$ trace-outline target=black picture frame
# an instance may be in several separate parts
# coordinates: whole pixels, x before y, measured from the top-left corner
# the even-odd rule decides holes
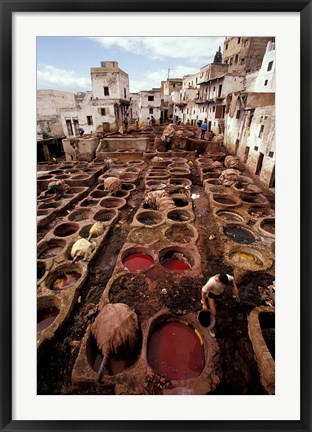
[[[1,285],[0,296],[1,344],[0,348],[1,358],[0,391],[1,431],[132,431],[189,431],[194,430],[224,431],[311,431],[311,308],[311,231],[310,227],[311,213],[311,177],[310,173],[311,161],[311,49],[311,26],[312,8],[311,1],[296,0],[248,0],[232,1],[228,0],[184,2],[173,0],[169,2],[150,2],[138,1],[130,2],[115,0],[95,0],[88,2],[84,0],[66,1],[46,1],[40,0],[24,1],[0,0],[1,24],[1,110],[0,177],[0,213],[1,217],[0,234],[1,243],[0,256],[0,271]],[[301,347],[300,376],[301,392],[300,396],[301,418],[297,421],[125,421],[12,421],[12,339],[12,242],[12,77],[12,13],[17,12],[95,12],[99,11],[128,12],[190,12],[195,10],[209,12],[296,12],[300,12],[301,100],[300,150],[301,154],[300,169],[301,226],[300,245],[301,258],[300,263],[300,339]],[[299,290],[297,286],[295,296]]]

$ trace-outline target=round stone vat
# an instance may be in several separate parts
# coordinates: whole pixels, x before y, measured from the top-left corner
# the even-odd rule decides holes
[[[235,247],[229,250],[228,257],[232,264],[242,268],[250,270],[251,269],[257,270],[265,268],[264,259],[263,255],[258,250],[251,248],[242,246],[240,247]]]
[[[203,175],[205,179],[210,179],[219,178],[221,173],[221,171],[215,171],[210,168],[203,168],[202,171],[202,175]]]
[[[215,185],[209,187],[209,193],[220,194],[228,194],[229,191],[227,187]]]
[[[54,194],[50,195],[50,194],[46,196],[38,196],[37,199],[37,204],[52,202],[59,200],[62,197],[57,196],[55,192]]]
[[[74,234],[78,231],[79,227],[79,224],[72,222],[68,222],[70,223],[62,223],[58,225],[54,228],[53,234],[58,237],[66,237],[70,236]]]
[[[229,224],[223,228],[224,235],[228,237],[228,238],[236,243],[243,244],[249,244],[254,243],[256,239],[255,236],[252,231],[241,225],[235,224]]]
[[[60,169],[56,169],[49,172],[52,174],[52,173],[55,174],[63,174],[64,172],[64,170]]]
[[[75,165],[73,164],[64,164],[63,166],[62,164],[62,169],[70,169],[75,167]]]
[[[50,290],[59,292],[68,289],[66,288],[71,288],[79,283],[82,277],[82,271],[78,262],[74,264],[68,264],[62,265],[56,269],[56,270],[49,274],[45,281],[46,285]]]
[[[129,191],[123,190],[119,190],[115,193],[115,197],[122,198],[128,199],[127,198],[129,197],[130,193]]]
[[[150,249],[142,247],[130,247],[122,252],[121,257],[121,261],[124,267],[131,271],[139,271],[146,270],[152,266],[155,262],[156,257],[154,253]]]
[[[266,217],[272,217],[272,210],[271,210],[268,208],[262,207],[252,206],[248,208],[248,214],[254,219],[258,219]]]
[[[174,157],[172,158],[171,159],[172,163],[182,163],[186,164],[187,163],[187,159],[186,158],[178,157]]]
[[[221,181],[219,179],[215,178],[208,178],[204,180],[204,184],[207,184],[209,188],[212,186],[221,185]]]
[[[97,190],[93,191],[90,195],[90,197],[97,199],[103,198],[107,196],[108,194],[108,192],[103,190]],[[103,187],[104,189],[104,186]]]
[[[170,271],[175,271],[177,272],[189,270],[193,267],[195,261],[192,255],[189,250],[182,247],[176,246],[168,247],[164,248],[159,251],[159,261],[162,266],[166,269]]]
[[[54,322],[60,311],[60,307],[58,299],[54,297],[50,296],[40,297],[37,302],[37,333],[41,332],[50,326]]]
[[[158,226],[164,223],[165,219],[164,215],[160,212],[152,210],[148,210],[138,213],[135,217],[135,218],[138,222],[147,227],[153,227]]]
[[[258,207],[262,207],[266,208],[269,207],[270,203],[269,202],[265,196],[261,194],[252,194],[250,195],[243,195],[241,196],[242,204],[254,205]]]
[[[137,174],[129,173],[122,173],[118,176],[122,183],[123,182],[127,183],[128,182],[130,183],[135,182],[136,178],[137,178]]]
[[[112,223],[118,216],[118,210],[116,209],[102,209],[104,210],[100,210],[94,214],[93,219],[96,221],[102,222],[105,224],[103,225],[108,225]]]
[[[260,231],[264,232],[265,235],[271,237],[275,237],[275,218],[271,217],[265,217],[260,221],[259,226]]]
[[[87,219],[90,219],[92,215],[92,211],[87,209],[79,209],[72,211],[68,216],[68,220],[76,222],[83,221]]]
[[[188,171],[189,167],[187,164],[188,163],[174,162],[173,162],[168,165],[168,169],[174,170],[175,169],[187,169]]]
[[[146,188],[146,189],[151,190],[161,190],[165,188],[166,188],[167,184],[168,183],[162,182],[159,180],[147,180],[145,184]]]
[[[167,214],[167,218],[169,222],[180,223],[186,223],[190,222],[194,220],[194,214],[186,210],[180,209],[175,209],[170,211]]]
[[[69,179],[71,176],[68,174],[59,174],[61,175],[56,175],[55,178],[57,179],[61,179],[59,180],[63,179],[66,180],[64,179]]]
[[[238,193],[242,196],[247,195],[254,195],[262,192],[260,188],[253,184],[249,182],[238,181],[232,185],[234,191]]]
[[[132,368],[136,363],[139,357],[141,346],[141,342],[142,338],[140,332],[139,336],[137,346],[131,347],[132,351],[131,353],[126,353],[128,354],[126,358],[115,357],[111,356],[107,360],[106,368],[109,376],[112,376],[120,374],[127,370]],[[88,361],[94,371],[98,372],[100,368],[103,359],[103,355],[97,346],[96,340],[90,333],[87,343],[87,349]]]
[[[216,205],[222,207],[235,207],[240,205],[241,203],[241,199],[240,199],[234,195],[226,194],[212,194],[212,196],[211,201]]]
[[[177,208],[183,208],[189,206],[189,200],[186,195],[180,194],[172,194],[171,197],[173,200]]]
[[[196,234],[195,230],[191,225],[187,224],[174,224],[174,223],[165,231],[165,235],[168,240],[175,243],[188,243],[196,240]]]
[[[193,327],[177,320],[159,322],[152,330],[148,338],[147,349],[147,362],[156,375],[162,376],[171,381],[186,380],[198,377],[204,369],[205,361],[205,357],[202,342],[197,333]]]
[[[210,158],[204,157],[200,157],[196,159],[196,163],[197,162],[204,165],[209,165],[214,161]]]
[[[50,210],[49,209],[41,210],[39,209],[37,212],[37,222],[39,223],[43,223],[41,222],[50,212]]]
[[[135,184],[131,183],[122,183],[121,186],[121,190],[129,191],[130,192],[136,189],[136,188]]]
[[[71,177],[73,178],[71,179],[76,180],[84,180],[89,178],[89,175],[87,174],[79,174]]]
[[[55,257],[60,255],[63,251],[65,246],[66,246],[66,242],[65,240],[57,239],[51,239],[49,240],[42,240],[39,244],[38,242],[37,251],[37,255],[38,259],[43,260],[47,260]]]
[[[133,160],[131,161],[130,161],[126,164],[129,164],[127,165],[131,167],[132,166],[140,166],[144,164],[144,161],[140,160]]]
[[[44,262],[37,262],[37,282],[38,282],[42,279],[46,272],[46,267]]]
[[[55,209],[61,206],[61,203],[49,202],[47,203],[43,203],[38,206],[39,209]]]
[[[78,194],[84,191],[86,189],[83,187],[78,187],[78,186],[76,187],[72,186],[74,187],[70,187],[67,191],[66,193],[74,194]]]
[[[100,206],[106,208],[114,208],[119,209],[123,208],[126,204],[126,200],[124,198],[110,197],[106,197],[100,201]]]
[[[52,175],[46,174],[48,175],[43,175],[37,178],[38,181],[45,180],[49,180],[54,178],[54,176]]]
[[[140,169],[133,166],[134,167],[129,167],[125,169],[125,173],[133,173],[137,175],[140,173]]]
[[[169,181],[169,185],[175,187],[181,187],[190,186],[192,185],[192,181],[188,179],[184,178],[170,178]]]
[[[170,169],[168,170],[170,175],[173,176],[186,176],[190,174],[191,172],[191,170],[184,168],[173,168],[175,169]]]
[[[216,216],[223,220],[227,222],[243,222],[245,221],[243,216],[236,212],[231,210],[219,210],[216,212]]]
[[[91,207],[97,205],[99,201],[98,199],[86,199],[82,201],[81,201],[79,205],[81,206],[79,207]]]

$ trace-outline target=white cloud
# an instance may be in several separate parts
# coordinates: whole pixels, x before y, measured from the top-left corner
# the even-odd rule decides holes
[[[130,88],[130,92],[134,93],[138,92],[142,90],[149,90],[153,88],[159,88],[161,84],[161,81],[165,81],[168,77],[168,69],[159,69],[154,71],[147,71],[143,76],[141,80],[133,80],[129,77]],[[199,71],[199,69],[195,67],[189,66],[179,65],[174,67],[170,68],[169,77],[172,78],[182,78],[186,75],[195,73]]]
[[[212,61],[213,57],[219,46],[223,47],[224,37],[90,37],[104,48],[110,48],[114,46],[121,48],[126,51],[131,53],[140,54],[148,57],[153,60],[162,60],[165,58],[183,59],[189,63],[196,63],[200,62],[206,64]]]
[[[53,66],[49,65],[39,64],[37,71],[37,89],[49,89],[65,91],[74,92],[82,91],[86,91],[91,89],[91,82],[90,77],[80,77],[76,76],[74,71],[66,70],[57,68]]]

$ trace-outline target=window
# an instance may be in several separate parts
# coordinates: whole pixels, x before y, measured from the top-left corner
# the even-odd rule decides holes
[[[250,40],[246,39],[244,45],[245,47],[248,46],[249,41]]]
[[[215,112],[215,106],[213,106],[213,112]]]
[[[106,109],[105,108],[101,108],[100,110],[101,114],[101,116],[105,116],[106,114]]]
[[[237,43],[240,44],[241,40],[241,39],[242,38],[238,37]]]
[[[267,69],[267,71],[273,70],[272,69],[273,65],[273,61],[269,62]]]
[[[109,96],[109,87],[104,86],[104,96]]]
[[[255,146],[254,149],[256,151],[258,151],[258,146]]]
[[[225,50],[229,49],[228,48],[228,44],[225,45]]]
[[[236,117],[237,120],[238,118],[239,120],[240,116],[241,111],[239,110],[237,110]]]
[[[154,96],[148,96],[148,101],[154,101]]]
[[[238,55],[239,54],[235,55],[234,63],[236,64],[238,61]]]
[[[261,138],[263,134],[264,129],[264,125],[261,125],[259,133],[259,136],[257,137]]]
[[[89,125],[93,125],[93,121],[92,116],[88,116],[86,117],[87,119],[87,124]]]
[[[196,78],[196,85],[198,81],[198,78]]]
[[[127,97],[126,88],[124,88],[124,98],[126,98]]]
[[[240,60],[240,64],[243,65],[244,63],[244,58],[241,58]]]
[[[264,85],[265,86],[267,86],[268,82],[268,80],[265,80]]]
[[[153,114],[153,108],[149,108],[149,114]]]
[[[272,152],[271,150],[268,154],[268,156],[272,158],[274,154],[273,150]]]
[[[175,88],[175,84],[173,84],[173,88]]]

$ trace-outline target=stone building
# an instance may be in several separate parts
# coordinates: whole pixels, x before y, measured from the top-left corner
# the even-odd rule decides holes
[[[140,98],[139,105],[139,120],[144,124],[148,124],[150,120],[152,115],[158,123],[161,116],[161,88],[154,88],[148,91],[139,91]]]
[[[165,81],[161,81],[161,113],[160,122],[163,123],[173,115],[173,104],[172,93],[179,93],[182,87],[182,78],[169,78]]]
[[[224,42],[222,57],[222,61],[229,66],[228,72],[245,73],[252,72],[259,69],[262,63],[262,60],[265,53],[268,42],[272,41],[272,37],[227,37]]]
[[[57,137],[62,136],[67,132],[64,128],[61,119],[61,111],[66,109],[70,110],[74,110],[75,114],[77,111],[77,102],[73,93],[53,90],[37,90],[37,134],[39,138],[44,139],[50,136]],[[72,121],[72,131],[79,127],[77,113]]]

